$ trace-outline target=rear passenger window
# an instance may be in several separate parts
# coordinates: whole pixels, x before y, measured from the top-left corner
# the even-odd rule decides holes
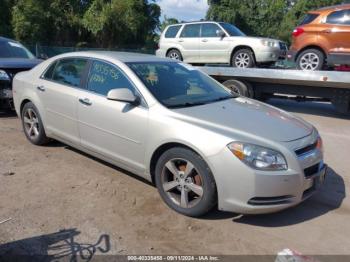
[[[56,82],[68,85],[75,87],[79,87],[80,85],[81,78],[87,64],[87,60],[78,58],[70,58],[68,59],[63,59],[57,62],[57,64],[53,72],[52,80]],[[48,74],[51,68],[50,68],[48,72],[47,71]]]
[[[98,61],[94,61],[91,68],[88,80],[88,90],[101,95],[107,96],[108,92],[113,89],[124,88],[128,88],[135,94],[135,89],[127,77],[116,67],[108,63]]]
[[[349,10],[342,10],[340,11],[336,11],[329,14],[326,20],[326,23],[329,24],[336,24],[340,25],[342,24],[349,25],[350,23],[350,19],[349,14],[350,14]]]
[[[181,25],[177,25],[179,26],[170,26],[167,30],[165,34],[165,38],[175,38],[177,34],[181,27]]]
[[[191,24],[189,25],[185,25],[184,29],[182,30],[181,35],[180,37],[185,38],[192,38],[199,37],[200,35],[200,29],[201,25],[199,24]]]
[[[320,14],[307,14],[299,24],[299,26],[309,24],[315,20],[319,15]]]

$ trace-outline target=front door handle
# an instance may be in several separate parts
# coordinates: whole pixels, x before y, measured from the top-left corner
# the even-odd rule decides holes
[[[328,34],[333,32],[329,29],[326,29],[321,32],[326,33]]]
[[[46,91],[45,90],[45,87],[43,86],[37,86],[37,89],[42,92]]]
[[[90,99],[86,98],[82,99],[84,98],[80,98],[79,101],[81,103],[85,105],[90,106],[92,105],[92,101],[91,103]]]
[[[179,39],[178,42],[184,42],[184,40],[183,39]]]
[[[202,39],[202,42],[208,42],[208,40],[206,39]]]

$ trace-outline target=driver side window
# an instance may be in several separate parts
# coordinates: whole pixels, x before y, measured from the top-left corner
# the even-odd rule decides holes
[[[115,89],[122,88],[126,88],[130,89],[135,94],[135,89],[128,79],[121,71],[121,70],[111,64],[99,61],[94,61],[92,64],[89,75],[87,84],[88,90],[101,95],[106,96],[110,90]]]
[[[222,31],[216,24],[208,23],[204,23],[206,24],[202,24],[201,36],[204,37],[218,37],[220,36],[216,33],[218,32],[222,32]]]

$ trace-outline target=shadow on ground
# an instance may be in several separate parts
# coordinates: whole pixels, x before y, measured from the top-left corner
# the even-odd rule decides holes
[[[239,223],[252,225],[266,227],[281,227],[296,224],[319,217],[340,207],[346,195],[345,186],[343,178],[334,171],[333,169],[329,168],[329,172],[324,185],[320,190],[309,199],[297,206],[278,213],[250,216],[238,216],[232,220],[236,223]]]
[[[268,99],[267,103],[286,111],[294,113],[298,113],[307,114],[318,116],[329,117],[344,119],[350,119],[350,114],[342,114],[336,111],[335,107],[330,103],[324,102],[297,102],[292,100],[278,99]]]
[[[69,230],[64,230],[54,233],[16,241],[0,245],[0,261],[33,261],[46,262],[62,260],[67,261],[91,261],[95,254],[99,254],[108,253],[110,250],[110,242],[109,235],[105,234],[100,236],[96,243],[91,244],[89,243],[80,243],[76,242],[75,237],[81,233],[75,229],[67,229]]]
[[[17,118],[17,115],[15,111],[10,110],[2,111],[0,109],[0,118]]]
[[[237,223],[248,224],[267,227],[281,227],[296,224],[319,217],[340,207],[346,195],[345,184],[343,178],[332,169],[329,166],[327,178],[324,185],[309,199],[295,207],[292,207],[286,210],[277,213],[262,215],[241,215],[229,212],[218,211],[216,207],[206,215],[200,218],[206,220],[214,220],[231,219]],[[130,172],[96,158],[78,150],[55,141],[48,145],[51,146],[61,146],[67,149],[75,152],[108,166],[113,169],[151,186],[154,187],[154,185],[148,181]],[[158,201],[162,201],[160,197]]]

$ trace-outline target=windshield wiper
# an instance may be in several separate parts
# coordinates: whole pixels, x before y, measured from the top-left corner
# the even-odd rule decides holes
[[[168,108],[172,108],[170,109],[177,108],[181,108],[190,107],[202,105],[206,104],[207,103],[201,102],[194,103],[188,102],[187,103],[172,105],[168,105]]]
[[[217,102],[221,101],[235,98],[240,97],[237,95],[231,95],[233,96],[228,96],[222,97],[208,101],[206,102],[209,103]]]

